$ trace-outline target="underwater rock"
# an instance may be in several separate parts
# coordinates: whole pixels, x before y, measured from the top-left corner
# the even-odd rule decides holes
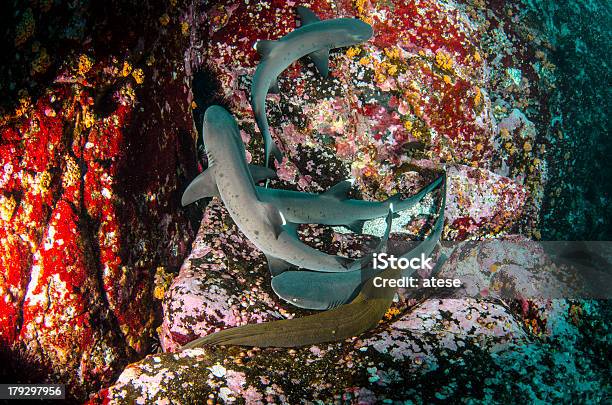
[[[180,188],[196,173],[191,115],[182,75],[175,76],[177,55],[166,51],[158,44],[147,48],[148,64],[135,44],[152,44],[160,34],[158,30],[146,31],[151,37],[132,31],[137,25],[122,26],[120,36],[113,29],[113,14],[101,13],[86,45],[70,42],[74,49],[51,75],[51,81],[36,83],[37,92],[20,91],[19,102],[0,116],[0,291],[4,297],[0,302],[0,354],[5,362],[0,374],[5,381],[56,382],[68,385],[68,399],[81,400],[112,380],[127,363],[141,357],[155,345],[155,331],[161,307],[155,296],[154,276],[179,268],[193,234],[184,211],[180,209]],[[51,10],[35,10],[35,19],[56,18],[60,10],[49,5]],[[75,5],[75,19],[88,8],[87,4]],[[113,42],[115,48],[110,55],[101,42]],[[116,6],[119,13],[127,11],[126,6]],[[157,25],[157,17],[147,23]]]
[[[288,314],[286,310],[279,307],[276,296],[271,289],[266,261],[263,255],[235,226],[220,201],[212,201],[206,209],[200,229],[193,244],[192,252],[181,267],[180,272],[169,287],[163,302],[163,322],[161,328],[161,342],[164,350],[172,351],[198,337],[207,335],[218,330],[250,323],[269,321]]]
[[[501,176],[487,170],[458,165],[447,169],[448,188],[446,216],[447,222],[447,231],[444,235],[446,239],[458,241],[468,239],[477,239],[486,236],[496,236],[512,232],[525,214],[525,209],[527,193],[524,186],[507,177]]]
[[[506,15],[487,14],[486,10],[470,4],[465,10],[447,2],[391,1],[380,3],[362,2],[314,3],[309,6],[320,18],[357,17],[371,24],[376,32],[372,40],[346,50],[330,52],[330,77],[322,78],[308,61],[298,61],[279,76],[280,94],[268,96],[267,111],[273,137],[286,157],[277,169],[282,186],[317,193],[350,176],[354,177],[364,198],[382,200],[403,188],[399,186],[403,175],[429,176],[444,164],[465,165],[507,177],[528,192],[509,208],[510,213],[519,203],[526,217],[516,226],[529,233],[536,227],[545,177],[535,119],[533,113],[523,114],[525,105],[537,106],[537,82],[531,79],[533,72],[520,64],[530,48],[505,20]],[[194,11],[187,15],[189,25],[207,27],[194,34],[186,62],[190,72],[204,72],[207,82],[217,84],[195,98],[200,117],[212,99],[222,100],[239,121],[249,156],[256,165],[263,163],[263,146],[249,102],[252,75],[260,58],[252,47],[256,40],[281,38],[299,24],[294,2],[279,2],[268,8],[249,3],[220,2],[203,14]],[[506,72],[506,59],[499,59],[501,54],[522,68],[524,80],[509,93],[498,71]],[[455,226],[462,235],[477,226],[480,214],[470,218],[462,214]],[[494,231],[498,224],[493,224],[479,235]],[[507,45],[510,40],[517,45],[513,48]]]
[[[498,390],[503,380],[527,367],[539,382],[535,388],[540,398],[554,398],[560,385],[581,395],[591,395],[597,388],[595,383],[586,383],[593,375],[572,374],[571,368],[584,366],[589,360],[580,355],[576,342],[588,337],[589,329],[585,325],[601,322],[597,304],[562,300],[505,301],[497,299],[414,299],[404,290],[378,327],[362,335],[341,342],[290,349],[267,349],[224,346],[154,354],[126,368],[115,384],[99,392],[89,403],[160,403],[214,401],[255,403],[262,402],[292,403],[301,400],[330,402],[341,399],[362,403],[380,403],[385,400],[420,399],[426,402],[448,395],[472,395],[460,389],[464,383]],[[208,302],[189,302],[208,308],[190,315],[204,322],[195,325],[201,330],[214,330],[225,322],[229,325],[243,324],[234,310],[209,315],[222,306],[241,301],[240,318],[249,322],[262,322],[279,316],[280,312],[266,293],[236,291],[228,298],[214,294]],[[512,255],[513,249],[523,249],[527,239],[516,236],[505,238],[506,250],[483,249],[479,260],[483,262],[502,260],[500,252]],[[456,267],[477,271],[471,260],[474,255],[466,254],[446,262],[441,274],[451,274]],[[214,249],[197,242],[190,266],[205,255],[219,257],[219,262],[234,263],[231,257],[214,253]],[[202,271],[204,283],[220,278],[217,268],[201,264]],[[532,386],[526,384],[504,393],[508,399],[513,395],[532,396]],[[175,323],[172,342],[166,341],[166,347],[172,351],[178,348],[179,340],[190,338],[181,334]],[[545,359],[553,346],[558,354],[549,360],[533,366],[532,358]],[[168,293],[167,300],[176,299],[175,293],[185,282],[179,281]],[[551,371],[565,377],[560,379],[545,379]],[[239,283],[238,275],[230,270],[228,279]],[[257,273],[266,275],[265,265],[258,266]],[[185,277],[195,269],[183,268]],[[508,364],[508,357],[515,358],[516,364]],[[229,286],[226,282],[220,282],[227,293]],[[181,296],[182,304],[188,303],[188,297]],[[218,215],[216,203],[210,211]],[[227,313],[232,314],[232,319],[222,318]],[[262,317],[262,307],[269,312]],[[211,291],[210,285],[201,292]],[[188,327],[186,316],[183,326]]]
[[[443,163],[450,163],[446,239],[463,240],[535,231],[545,179],[541,130],[550,123],[533,65],[529,62],[540,39],[522,25],[516,5],[501,2],[461,4],[437,1],[337,2],[314,2],[308,4],[322,19],[354,15],[374,25],[376,37],[370,43],[331,54],[330,79],[322,80],[311,66],[298,62],[279,77],[281,94],[268,99],[268,114],[274,137],[286,156],[272,185],[317,193],[348,177],[355,176],[357,193],[367,199],[382,200],[396,192],[408,194],[432,179]],[[378,329],[345,342],[291,349],[208,348],[172,353],[189,340],[230,327],[308,314],[278,301],[270,288],[264,258],[236,228],[218,200],[208,206],[192,251],[165,296],[161,346],[170,353],[153,354],[130,365],[115,384],[101,391],[91,402],[264,402],[295,403],[303,399],[371,403],[410,398],[416,403],[475,397],[502,402],[559,401],[559,390],[575,393],[579,398],[599,398],[597,378],[589,366],[598,356],[583,356],[584,344],[603,348],[598,304],[587,302],[488,299],[414,300],[405,289]],[[189,31],[191,47],[185,54],[186,75],[204,71],[209,91],[194,97],[194,116],[201,115],[211,101],[221,101],[237,116],[249,162],[263,163],[263,149],[249,103],[250,78],[259,59],[252,47],[256,40],[280,38],[296,26],[295,2],[220,2],[194,2],[182,16],[182,25],[199,29]],[[316,229],[310,240],[319,247],[338,249],[336,236]],[[516,281],[517,287],[528,280],[529,272]]]

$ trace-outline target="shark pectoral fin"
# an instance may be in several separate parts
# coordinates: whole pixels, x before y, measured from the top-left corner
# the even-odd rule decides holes
[[[344,225],[354,233],[362,233],[363,228],[365,223],[365,220],[356,220],[354,221]]]
[[[254,181],[257,182],[267,179],[272,178],[277,178],[277,173],[273,169],[262,166],[248,164],[249,170]]]
[[[278,80],[276,79],[272,82],[271,83],[268,92],[271,94],[278,94],[280,93],[280,89],[278,84]]]
[[[295,266],[279,258],[266,254],[265,254],[270,272],[273,277],[278,275],[291,268]]]
[[[218,196],[219,194],[212,170],[208,169],[201,173],[192,181],[184,192],[181,201],[182,206],[188,205],[200,199],[208,197]]]
[[[329,71],[329,49],[322,49],[315,52],[310,53],[308,56],[314,63],[318,71],[322,77],[327,78]]]
[[[319,17],[311,10],[308,8],[303,6],[299,6],[295,8],[298,14],[302,23],[302,25],[306,25],[311,23],[318,22],[320,21]]]
[[[271,52],[275,47],[277,41],[271,40],[260,40],[255,43],[255,50],[261,55],[262,59],[264,59],[269,56]]]
[[[321,195],[324,196],[338,199],[343,200],[348,198],[348,194],[352,186],[352,181],[346,180],[338,183],[327,190]]]
[[[260,202],[260,206],[264,212],[264,215],[269,225],[273,230],[276,238],[278,238],[281,233],[285,231],[284,227],[287,223],[284,217],[280,211],[273,205],[268,203],[264,203]]]

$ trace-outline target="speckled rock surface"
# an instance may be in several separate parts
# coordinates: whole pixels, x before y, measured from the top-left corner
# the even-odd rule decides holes
[[[114,13],[131,15],[132,6],[107,3],[115,12],[99,9],[86,2],[76,2],[70,7],[45,1],[28,8],[25,3],[13,5],[16,15],[15,25],[7,27],[16,52],[9,57],[36,60],[30,77],[24,83],[19,63],[1,67],[7,92],[17,93],[17,103],[7,108],[8,99],[3,99],[0,120],[0,258],[0,352],[4,362],[0,371],[3,381],[42,382],[51,381],[67,384],[69,400],[83,399],[114,379],[127,363],[142,357],[157,343],[155,333],[161,301],[155,298],[155,273],[159,278],[180,266],[193,235],[184,211],[178,209],[179,188],[196,169],[190,112],[183,76],[170,75],[180,69],[176,56],[159,46],[160,41],[186,40],[184,36],[146,30],[145,26]],[[157,25],[157,10],[153,22],[149,17],[147,26]],[[170,113],[176,116],[171,122],[165,119]]]
[[[507,302],[493,298],[483,300],[419,298],[403,290],[381,324],[374,330],[343,342],[292,349],[273,349],[218,347],[156,354],[129,366],[112,386],[100,392],[91,402],[128,403],[195,403],[205,401],[228,403],[295,403],[301,400],[330,402],[340,400],[347,403],[374,403],[410,399],[418,403],[451,398],[468,398],[478,401],[509,401],[513,399],[553,401],[560,395],[559,390],[574,392],[577,398],[602,398],[600,374],[588,370],[597,360],[580,355],[592,336],[605,336],[607,328],[602,317],[603,309],[595,302],[570,302],[562,300],[538,300]],[[266,294],[248,292],[248,286],[242,285],[236,296],[228,298],[229,288],[235,287],[221,280],[217,270],[202,265],[202,278],[196,284],[210,283],[208,289],[200,288],[201,292],[215,291],[208,300],[192,301],[181,295],[182,303],[191,309],[197,330],[205,332],[222,323],[257,322],[288,314]],[[178,340],[186,337],[180,328],[171,327],[170,334],[175,340],[165,344],[174,351]],[[461,260],[451,258],[442,270],[443,274],[463,265]],[[479,259],[495,261],[500,259],[500,253],[491,249]],[[174,293],[186,285],[184,279],[176,282],[166,299],[176,299]],[[607,347],[605,341],[597,338],[592,349],[598,354]],[[506,243],[520,247],[522,238],[512,237]],[[231,269],[226,280],[239,284]],[[471,255],[462,256],[468,267]],[[187,277],[193,270],[182,269]]]
[[[270,320],[286,312],[278,307],[274,294],[271,290],[264,257],[240,232],[231,221],[221,202],[215,201],[206,210],[202,224],[191,253],[167,292],[163,302],[164,317],[161,329],[161,337],[162,347],[166,350],[174,350],[198,336],[202,336],[227,327]]]

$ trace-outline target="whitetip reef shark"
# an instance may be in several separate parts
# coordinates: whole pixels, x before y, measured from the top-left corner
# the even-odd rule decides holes
[[[287,271],[272,278],[272,288],[279,297],[292,304],[301,308],[321,310],[330,309],[348,302],[358,294],[359,288],[364,281],[377,275],[381,270],[374,269],[370,262],[366,268],[340,273],[320,273],[308,271]],[[444,216],[440,214],[429,236],[415,247],[401,256],[409,260],[423,256],[429,257],[438,242],[443,228]],[[442,190],[443,194],[441,208],[443,214],[445,204],[446,186]],[[412,275],[414,269],[407,269],[402,273],[402,277],[408,277]]]
[[[329,70],[329,53],[330,49],[349,46],[366,41],[372,37],[374,31],[370,25],[357,19],[349,18],[341,18],[321,21],[312,11],[299,5],[296,9],[303,25],[278,40],[262,40],[255,43],[255,48],[261,56],[262,60],[258,65],[252,80],[251,103],[258,127],[264,139],[265,161],[265,166],[269,168],[269,157],[272,153],[277,161],[282,160],[282,154],[272,139],[266,115],[265,99],[269,91],[273,93],[278,92],[277,77],[295,61],[308,55],[322,76],[327,77]]]
[[[250,324],[225,330],[197,339],[183,346],[182,350],[212,345],[230,345],[268,347],[296,347],[308,345],[339,341],[358,335],[377,326],[392,304],[397,287],[390,287],[388,282],[382,287],[375,287],[372,277],[362,283],[360,292],[351,302],[330,310],[300,318],[275,321],[257,324]],[[424,243],[435,241],[434,246],[439,239],[443,228],[445,200],[444,196],[432,234]],[[402,276],[402,271],[398,268],[390,268],[379,273],[378,276],[390,279],[397,279]],[[444,259],[440,258],[433,272],[438,271]],[[387,219],[387,233],[390,228],[391,214]]]
[[[203,139],[209,167],[200,177],[198,181],[199,186],[204,188],[211,195],[219,195],[233,220],[246,237],[266,255],[270,270],[273,275],[292,267],[305,268],[314,271],[334,272],[351,270],[361,265],[359,259],[352,259],[324,253],[305,244],[297,236],[295,225],[287,222],[282,213],[274,205],[261,201],[258,192],[246,161],[245,150],[236,120],[227,110],[219,106],[211,106],[205,111],[203,123]]]
[[[411,208],[421,201],[424,197],[440,184],[442,176],[421,189],[413,196],[403,199],[397,194],[384,201],[369,201],[353,199],[348,199],[347,195],[352,186],[352,182],[348,180],[340,182],[321,194],[269,188],[256,186],[257,193],[261,201],[273,205],[282,212],[287,222],[298,224],[318,224],[332,226],[344,226],[356,233],[361,233],[365,221],[385,217],[389,204],[393,203],[395,212],[403,211]],[[203,198],[218,196],[216,189],[209,187],[208,175],[205,170],[192,181],[184,192],[181,202],[185,206]],[[254,181],[275,177],[276,173],[271,169],[255,165],[248,165]]]

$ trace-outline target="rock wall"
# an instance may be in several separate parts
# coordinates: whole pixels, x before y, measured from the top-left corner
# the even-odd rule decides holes
[[[69,398],[81,399],[114,379],[128,362],[139,358],[158,346],[156,334],[165,279],[182,264],[193,235],[185,210],[180,210],[180,195],[188,180],[196,173],[195,142],[182,49],[188,45],[188,38],[164,20],[178,11],[172,4],[163,2],[128,5],[121,2],[89,3],[17,2],[12,5],[15,17],[6,39],[14,50],[13,60],[2,66],[3,87],[8,93],[0,120],[0,292],[0,350],[4,359],[1,374],[4,381],[40,382],[53,381],[67,384]]]

